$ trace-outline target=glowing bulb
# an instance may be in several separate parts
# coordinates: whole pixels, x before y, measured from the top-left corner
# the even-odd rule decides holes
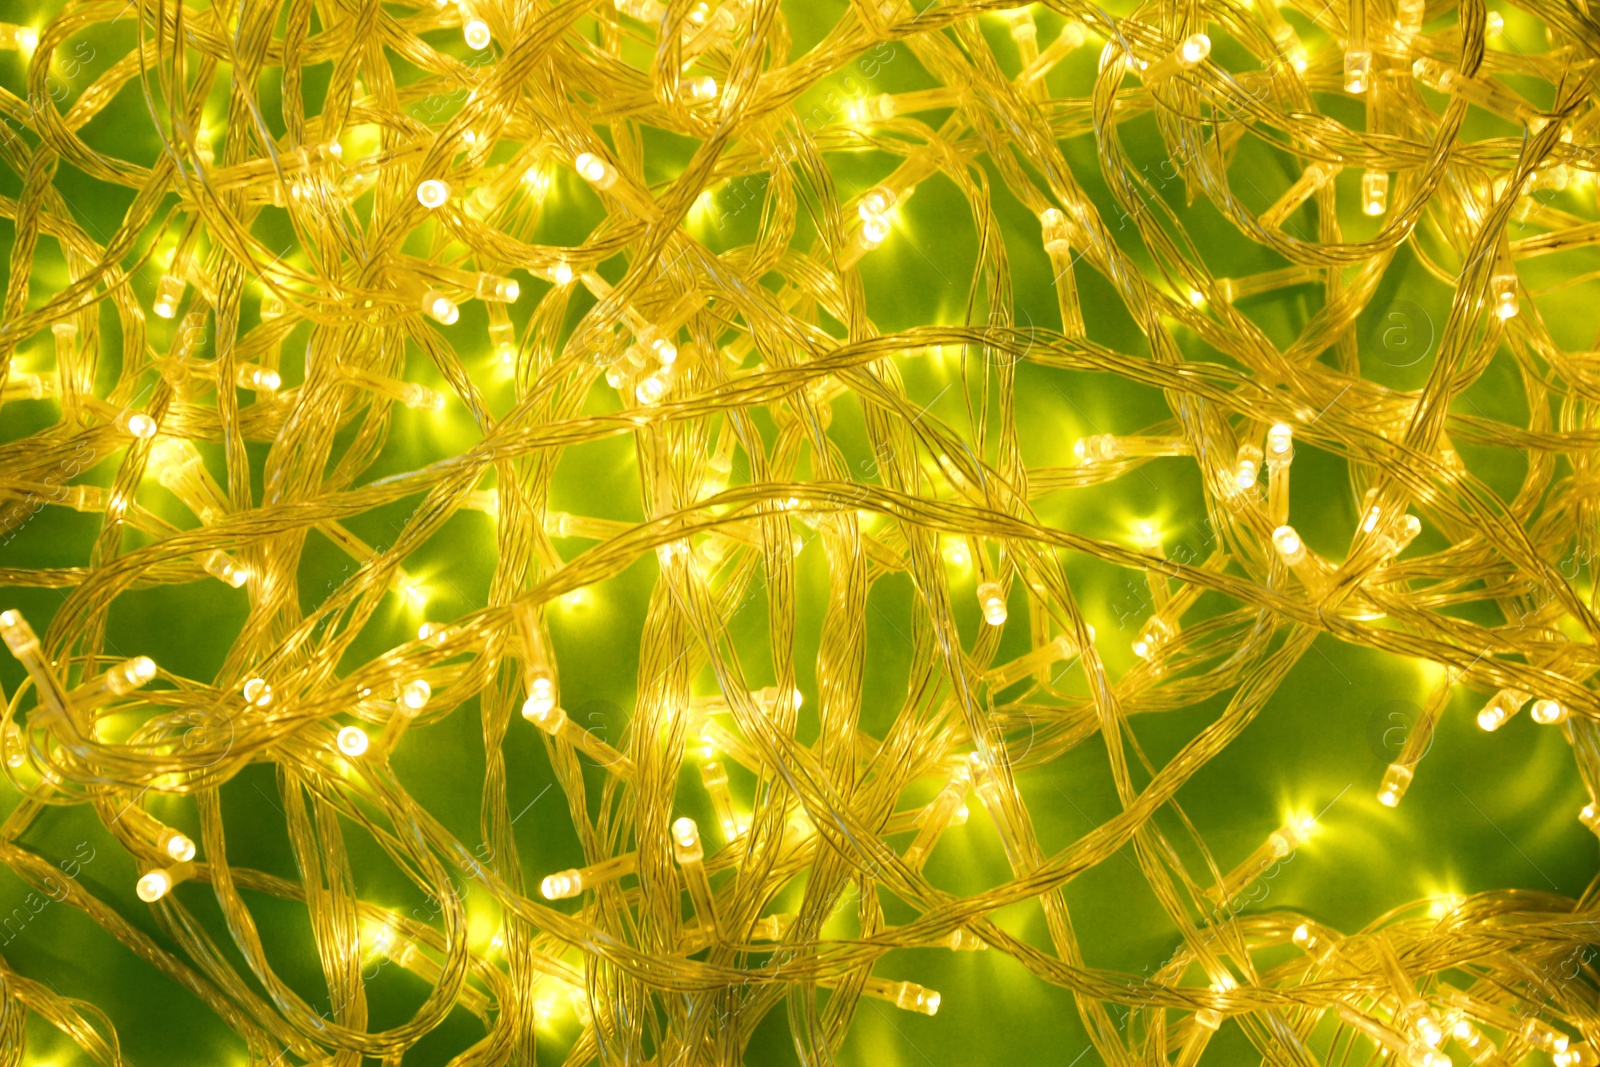
[[[524,172],[522,180],[528,187],[530,194],[536,198],[542,199],[548,192],[550,181],[549,175],[545,172],[542,166],[536,164],[530,167]]]
[[[999,582],[981,582],[977,590],[977,596],[985,621],[992,626],[1001,626],[1007,621],[1007,607]]]
[[[1051,206],[1039,214],[1045,251],[1052,255],[1069,255],[1071,250],[1066,214]]]
[[[1276,528],[1272,534],[1272,541],[1275,549],[1286,562],[1292,565],[1299,562],[1306,555],[1303,543],[1297,532],[1292,526],[1283,525]]]
[[[540,883],[540,893],[548,900],[569,899],[582,891],[583,883],[581,872],[577,870],[569,870],[546,876]]]
[[[161,834],[160,845],[161,849],[174,860],[180,862],[186,862],[192,860],[196,853],[195,843],[185,835],[180,832],[170,829]]]
[[[492,36],[489,26],[483,19],[475,17],[467,21],[463,26],[463,38],[468,47],[476,51],[481,51],[489,47],[492,40]]]
[[[340,729],[336,739],[339,750],[348,757],[359,757],[367,751],[369,746],[369,738],[365,731],[357,726],[347,726]]]
[[[688,817],[682,817],[672,822],[671,829],[675,859],[680,864],[698,862],[703,858],[703,851],[696,821]]]
[[[719,91],[715,79],[709,76],[701,76],[687,79],[683,83],[684,94],[691,103],[703,103],[716,99]]]
[[[659,375],[650,375],[640,381],[635,390],[636,398],[645,405],[653,405],[659,402],[666,393],[666,383]]]
[[[259,392],[274,392],[281,386],[281,378],[277,371],[257,366],[246,366],[238,368],[237,383],[240,387]]]
[[[1498,729],[1526,703],[1529,698],[1528,694],[1512,689],[1503,689],[1496,693],[1479,712],[1477,718],[1478,726],[1489,733]]]
[[[1383,805],[1392,808],[1396,807],[1411,783],[1414,773],[1411,768],[1402,764],[1391,764],[1387,769],[1381,783],[1377,798]]]
[[[1269,428],[1267,436],[1267,453],[1269,457],[1277,459],[1287,459],[1293,455],[1293,432],[1292,427],[1285,423],[1280,422],[1274,424]]]
[[[445,294],[437,290],[429,290],[422,299],[423,310],[433,319],[446,326],[452,325],[459,319],[459,309],[456,303]]]
[[[125,415],[120,421],[121,428],[130,435],[140,440],[147,440],[153,438],[158,430],[158,425],[152,417],[145,413],[136,411]]]
[[[7,722],[5,726],[3,735],[6,766],[15,769],[21,767],[26,761],[25,744],[21,728],[15,722]]]
[[[416,189],[416,196],[420,204],[430,210],[434,210],[442,206],[449,201],[451,194],[450,188],[444,181],[437,179],[430,179],[420,182]]]
[[[1491,277],[1491,290],[1495,313],[1503,322],[1519,315],[1520,307],[1517,289],[1517,276],[1513,274],[1504,274]]]
[[[173,319],[186,287],[186,283],[181,276],[169,273],[162,275],[158,281],[156,294],[152,309],[157,316],[168,319]]]
[[[1262,460],[1262,451],[1253,444],[1246,444],[1239,447],[1234,475],[1234,484],[1239,491],[1252,489],[1258,482]]]
[[[1203,33],[1195,33],[1187,38],[1180,47],[1178,53],[1179,65],[1185,69],[1191,69],[1204,60],[1209,54],[1211,50],[1211,42],[1209,36]]]
[[[1344,58],[1344,87],[1346,92],[1353,94],[1364,93],[1369,83],[1372,57],[1370,52],[1362,50],[1346,51]]]
[[[529,694],[522,708],[522,714],[531,721],[543,721],[556,707],[554,683],[553,679],[546,673],[535,674],[529,682]]]
[[[39,39],[37,29],[27,26],[0,23],[0,48],[13,48],[25,54],[30,54],[36,49]]]
[[[886,215],[873,215],[865,220],[862,225],[861,234],[863,242],[870,247],[874,247],[882,243],[887,237],[891,230],[891,223]]]
[[[402,688],[401,701],[406,708],[416,711],[425,707],[431,697],[432,692],[431,687],[427,681],[422,679],[413,679]]]
[[[592,153],[584,152],[575,157],[574,166],[580,176],[593,185],[601,189],[609,188],[616,180],[616,174],[607,163]]]
[[[1362,176],[1361,188],[1362,208],[1364,214],[1374,217],[1383,215],[1387,209],[1387,199],[1389,187],[1389,176],[1387,172],[1367,169]]]
[[[172,886],[172,880],[169,874],[163,870],[155,870],[142,875],[136,883],[136,893],[139,899],[146,903],[155,903],[164,897],[170,890]]]
[[[557,286],[564,286],[570,284],[574,277],[574,273],[571,267],[563,261],[558,261],[548,270],[548,276]]]
[[[245,682],[242,688],[242,694],[247,702],[258,707],[268,706],[272,702],[273,696],[272,686],[260,677],[253,677]]]
[[[1530,717],[1537,723],[1544,725],[1560,724],[1568,718],[1569,710],[1557,701],[1545,698],[1535,701],[1530,710]]]

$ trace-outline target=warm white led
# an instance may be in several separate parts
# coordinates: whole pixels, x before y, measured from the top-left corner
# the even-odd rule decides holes
[[[192,860],[196,853],[196,846],[192,839],[175,830],[168,829],[163,832],[159,843],[162,851],[175,861],[184,862]]]
[[[425,707],[432,695],[432,688],[425,679],[413,679],[405,684],[401,692],[401,702],[405,707],[414,711],[418,711]]]
[[[1195,33],[1188,37],[1179,47],[1179,63],[1186,69],[1190,69],[1199,64],[1209,56],[1212,47],[1210,37],[1203,33]]]
[[[1272,541],[1275,549],[1284,560],[1291,565],[1296,564],[1306,557],[1303,543],[1296,530],[1292,526],[1282,525],[1273,530]]]
[[[259,677],[252,677],[245,682],[242,687],[242,693],[246,701],[255,706],[264,707],[270,704],[273,698],[273,690],[269,683]]]
[[[172,880],[169,874],[163,870],[154,870],[143,875],[138,879],[135,887],[138,898],[145,903],[155,903],[164,897],[172,887]]]
[[[437,290],[430,290],[422,297],[422,308],[427,315],[443,325],[449,326],[455,324],[459,317],[459,307],[449,296]]]
[[[1569,717],[1569,709],[1557,701],[1547,698],[1536,700],[1530,708],[1530,717],[1537,723],[1544,725],[1560,724]]]
[[[447,183],[438,179],[428,179],[419,183],[416,189],[416,197],[421,205],[431,210],[441,207],[448,202],[451,196],[451,190]]]
[[[130,435],[137,439],[148,440],[154,437],[158,431],[158,425],[155,419],[143,412],[136,411],[126,414],[120,421],[121,428]]]
[[[980,583],[977,590],[977,596],[984,619],[991,626],[1002,626],[1007,620],[1007,606],[1001,586],[998,582],[989,581]]]
[[[367,733],[361,728],[357,726],[345,726],[339,730],[336,739],[339,750],[345,755],[352,758],[361,756],[367,751],[370,743]]]
[[[584,180],[601,189],[609,188],[616,180],[615,172],[604,160],[589,152],[579,153],[574,162],[574,166],[578,173]]]

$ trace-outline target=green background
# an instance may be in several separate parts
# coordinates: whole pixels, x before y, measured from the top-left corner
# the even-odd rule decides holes
[[[1390,812],[1373,799],[1384,765],[1439,675],[1434,668],[1320,638],[1243,736],[1184,787],[1178,799],[1224,869],[1253,850],[1290,810],[1322,811],[1322,831],[1277,872],[1255,909],[1292,908],[1348,933],[1416,897],[1514,887],[1578,895],[1595,872],[1595,839],[1574,817],[1586,798],[1561,733],[1519,717],[1491,736],[1472,721],[1482,698],[1457,689],[1404,803]],[[863,999],[840,1058],[846,1064],[1096,1063],[1070,995],[1033,978],[1000,954],[922,949],[889,956],[874,973],[939,989],[943,1008],[931,1019]],[[67,906],[51,904],[0,950],[11,967],[105,1010],[131,1062],[183,1065],[242,1063],[242,1047],[202,1005]],[[929,179],[902,210],[896,233],[861,264],[871,312],[881,330],[962,319],[977,250],[969,210],[953,184]],[[551,616],[567,707],[615,741],[634,700],[638,640],[656,565],[648,558]],[[245,613],[246,594],[210,581],[126,592],[112,608],[106,646],[120,656],[148,654],[172,674],[211,679]],[[1134,433],[1170,417],[1160,394],[1106,375],[1074,374],[1023,364],[1017,370],[1017,416],[1028,466],[1070,465],[1073,440],[1091,432]],[[1191,459],[1160,459],[1104,487],[1048,494],[1033,503],[1050,526],[1125,541],[1134,523],[1153,519],[1198,551],[1205,536],[1197,472]],[[1166,960],[1177,941],[1127,850],[1069,884],[1065,893],[1089,964],[1137,974]],[[1363,375],[1398,389],[1422,385],[1452,293],[1402,249],[1359,327]],[[404,786],[470,848],[476,847],[483,755],[475,700],[403,742],[392,763]],[[1099,737],[1018,779],[1046,853],[1062,848],[1118,809]],[[517,840],[529,881],[581,861],[538,737],[515,720],[506,743]],[[463,511],[406,564],[433,592],[425,617],[445,621],[484,603],[494,562],[491,519]],[[56,809],[41,818],[21,842],[56,861],[87,840],[96,850],[79,881],[157,939],[166,941],[133,893],[134,866],[84,809]],[[880,736],[906,690],[911,582],[896,574],[871,591],[863,728]],[[571,449],[563,457],[551,506],[583,515],[642,518],[632,441],[622,437]],[[271,766],[251,765],[223,788],[231,863],[295,877]],[[1293,470],[1292,519],[1312,547],[1338,556],[1355,526],[1355,502],[1343,460],[1299,444]],[[1127,646],[1149,609],[1138,605],[1141,576],[1080,559],[1067,568],[1115,677],[1134,663]],[[990,171],[1021,323],[1060,325],[1036,222]],[[471,445],[478,434],[460,404],[438,416],[396,409],[388,442],[366,479],[411,470]],[[972,894],[1010,877],[997,837],[976,803],[969,824],[944,836],[926,871],[936,886]],[[1157,190],[1180,217],[1216,275],[1239,276],[1283,264],[1173,182]],[[100,519],[52,507],[37,514],[0,553],[4,567],[83,566]],[[307,922],[300,907],[249,894],[273,964],[315,1007],[327,1004]],[[850,63],[801,101],[800,114],[830,114],[839,95],[905,91],[933,84],[903,43],[872,69]],[[902,362],[911,400],[970,437],[966,391],[983,367],[929,356]],[[96,150],[148,165],[159,149],[136,81],[82,132]],[[419,916],[433,906],[368,840],[348,836],[362,897]],[[108,239],[133,196],[62,165],[55,183],[89,234]],[[1126,352],[1149,350],[1106,280],[1081,267],[1078,276],[1090,337]],[[810,544],[799,558],[800,625],[795,660],[809,696],[828,576],[821,548]],[[86,59],[76,79],[57,72],[64,107],[135,40],[132,16],[75,37],[60,51]],[[1134,719],[1132,729],[1159,765],[1219,713],[1219,701]],[[541,239],[577,244],[600,217],[598,205],[568,172],[556,179]],[[1455,409],[1525,424],[1526,399],[1504,352]],[[727,190],[689,226],[717,251],[753,239],[760,203]],[[1277,343],[1286,344],[1318,306],[1321,290],[1306,285],[1240,303]],[[510,380],[493,368],[478,304],[446,331],[503,413],[513,401]],[[1235,192],[1254,211],[1267,207],[1295,173],[1282,153],[1247,144],[1237,168],[1253,179]],[[370,986],[373,1028],[401,1022],[425,995],[421,979],[386,967]],[[314,534],[300,569],[302,605],[312,607],[350,571],[348,558]],[[408,639],[424,616],[389,597],[351,654],[356,662]],[[1539,296],[1539,308],[1563,345],[1586,348],[1585,286]],[[765,605],[759,598],[733,620],[753,683],[768,683]],[[1526,468],[1514,451],[1463,448],[1470,469],[1509,500]],[[892,156],[858,151],[829,157],[842,196],[864,189],[894,166]],[[1087,135],[1062,142],[1069,161],[1113,229],[1118,218]],[[482,1032],[460,1009],[405,1061],[439,1064]],[[0,411],[0,440],[33,434],[59,418],[55,401],[7,403]],[[821,38],[843,7],[810,2],[785,5],[798,54]],[[67,591],[20,588],[0,591],[0,608],[19,608],[42,634]],[[670,180],[694,146],[676,135],[645,133],[651,180]],[[836,401],[831,434],[866,472],[869,454],[856,401]],[[781,1009],[764,1022],[748,1061],[775,1065],[796,1060]],[[393,540],[416,498],[350,521],[352,529],[379,548]],[[1089,93],[1098,49],[1091,42],[1051,76],[1057,96]],[[1166,153],[1148,115],[1122,127],[1129,152],[1152,173]],[[33,1019],[30,1062],[71,1064],[79,1057],[68,1041]],[[47,239],[34,264],[32,308],[66,281],[63,263]],[[1040,909],[1028,904],[996,916],[1014,934],[1048,947]],[[1248,1062],[1256,1058],[1233,1023],[1213,1041],[1206,1063]],[[147,481],[139,502],[179,526],[195,523],[174,497]],[[202,886],[177,891],[220,941],[227,941],[214,901]],[[979,627],[971,574],[951,569],[967,637]],[[157,797],[150,810],[169,824],[198,832],[190,803]],[[116,321],[104,313],[100,392],[116,378]],[[19,349],[20,367],[48,371],[53,360],[47,331]],[[1025,615],[1015,597],[1001,660],[1027,650]],[[569,1016],[550,1029],[540,1060],[555,1064],[575,1030]],[[477,941],[486,944],[496,921],[481,894],[467,893]],[[983,31],[1008,71],[1016,53],[1001,21],[985,18]],[[283,346],[286,386],[298,381],[304,326]],[[0,54],[0,84],[25,97],[22,61]],[[22,902],[26,887],[0,871],[0,916]],[[282,133],[276,78],[262,83],[262,115]],[[281,213],[265,211],[256,231],[270,240],[291,238]],[[1474,111],[1468,137],[1506,136],[1508,128]],[[513,315],[522,324],[543,285],[520,273],[525,295]],[[315,111],[327,67],[306,71],[307,111]],[[425,360],[414,354],[407,378],[445,387]],[[1549,283],[1573,258],[1523,275],[1530,287]],[[1383,339],[1396,313],[1416,335],[1398,346]],[[1180,328],[1179,341],[1194,358],[1221,359]],[[0,656],[0,684],[13,693],[23,672]],[[108,485],[120,453],[79,479]],[[1147,263],[1131,223],[1117,232],[1127,251]],[[145,266],[134,277],[146,304],[158,271]],[[599,385],[589,409],[616,409],[615,393]],[[1348,101],[1318,98],[1331,114],[1354,122]],[[1350,211],[1346,236],[1369,234],[1373,224]],[[151,343],[162,349],[171,325],[151,318]],[[257,497],[266,443],[251,445]],[[214,474],[223,475],[217,446],[201,445]],[[1313,233],[1309,206],[1286,227]],[[0,813],[14,807],[18,794],[0,783]],[[15,198],[21,179],[4,172],[0,192]],[[1351,174],[1340,181],[1341,205],[1355,203]],[[1216,58],[1226,66],[1243,58],[1219,41]],[[681,794],[690,811],[704,799],[692,783]],[[1511,34],[1539,32],[1508,16]],[[568,559],[590,542],[560,542]],[[462,55],[452,31],[433,36]],[[1060,23],[1041,15],[1041,41]],[[1412,553],[1441,546],[1426,533]]]

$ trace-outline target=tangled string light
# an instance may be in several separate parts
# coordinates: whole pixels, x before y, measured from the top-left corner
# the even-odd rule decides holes
[[[363,5],[87,0],[0,36],[27,59],[29,99],[0,92],[20,196],[0,202],[14,229],[0,338],[4,401],[52,413],[43,428],[0,445],[6,529],[51,506],[101,518],[92,554],[79,567],[0,569],[0,584],[68,591],[42,636],[10,610],[0,630],[29,680],[6,699],[5,767],[24,799],[3,823],[0,858],[27,883],[52,890],[216,1012],[258,1063],[395,1063],[458,1005],[482,1020],[484,1036],[453,1064],[530,1063],[552,1011],[577,1013],[567,1062],[738,1063],[759,1021],[782,1005],[803,1062],[830,1063],[863,996],[933,1015],[939,992],[874,974],[878,962],[912,947],[992,950],[1072,993],[1098,1055],[1108,1064],[1194,1064],[1228,1019],[1273,1063],[1517,1063],[1539,1049],[1563,1065],[1600,1064],[1596,977],[1583,950],[1593,901],[1511,891],[1469,897],[1439,918],[1419,903],[1352,932],[1232,903],[1315,828],[1298,814],[1240,863],[1186,863],[1155,815],[1250,723],[1316,635],[1440,664],[1444,680],[1375,792],[1400,804],[1451,691],[1481,692],[1485,730],[1521,712],[1564,732],[1591,797],[1600,785],[1594,613],[1558,563],[1593,540],[1594,353],[1562,350],[1518,276],[1527,260],[1600,244],[1593,193],[1600,29],[1584,0],[1518,0],[1517,18],[1546,29],[1545,51],[1512,48],[1481,0],[1181,0],[1114,16],[1089,3],[856,3],[804,49],[774,0],[445,0]],[[644,558],[657,566],[626,733],[607,741],[568,715],[546,610]],[[860,261],[898,240],[904,205],[935,182],[964,196],[979,244],[965,323],[880,329]],[[1196,469],[1216,542],[1205,560],[1167,559],[1159,533],[1116,544],[1047,525],[1032,502],[1124,478],[1148,463]],[[1172,419],[1141,434],[1079,439],[1075,466],[1024,463],[1014,411],[1020,363],[1111,376],[1161,391]],[[107,612],[130,589],[220,581],[248,596],[248,614],[215,678],[189,678],[105,651]],[[1072,930],[1063,887],[1129,842],[1178,946],[1147,978],[1088,966]],[[424,610],[430,590],[402,564],[461,508],[494,516],[496,567],[487,602],[370,658],[351,651],[387,596]],[[1455,292],[1424,387],[1404,393],[1362,376],[1354,328],[1402,245]],[[388,759],[451,715],[482,717],[484,862],[412,796]],[[506,793],[505,737],[518,729],[543,738],[587,864],[525,884]],[[1015,775],[1103,738],[1122,809],[1059,852],[1043,851]],[[1152,114],[1185,190],[1288,265],[1245,277],[1215,277],[1174,210],[1126,154],[1122,124]],[[902,571],[914,583],[910,693],[882,738],[859,730],[869,588]],[[230,864],[219,789],[251,762],[275,766],[299,880]],[[91,809],[141,872],[125,899],[102,900],[21,837],[52,806]],[[606,438],[630,444],[646,520],[632,524],[548,507],[563,453]],[[1288,488],[1297,443],[1347,460],[1359,520],[1342,555],[1314,553],[1294,529]],[[1110,673],[1063,562],[1081,555],[1149,583],[1134,670]],[[105,1065],[124,1059],[105,1016],[4,965],[0,1063],[21,1062],[25,1017],[41,1016]],[[294,900],[307,911],[333,1014],[317,1012],[269,963],[246,892]],[[1013,877],[969,896],[934,883],[923,867],[971,798],[1002,840]],[[996,200],[1002,193],[1038,216],[1024,243],[1054,270],[1060,328],[1017,328]],[[470,415],[475,440],[417,470],[370,478],[400,409]],[[1168,763],[1133,774],[1128,717],[1222,694],[1226,708]],[[816,121],[799,114],[804,93],[890,47],[914,59],[926,88],[858,95]],[[427,923],[358,897],[345,837],[366,834],[441,907]],[[163,150],[135,163],[90,148],[84,128],[124,93],[138,94]],[[1451,410],[1498,352],[1508,352],[1529,398],[1526,426]],[[364,970],[376,958],[424,978],[432,991],[403,1025],[370,1028]],[[66,103],[50,87],[75,41],[127,18],[138,38]],[[1148,340],[1148,355],[1113,350],[1086,331],[1077,282],[1101,275]],[[901,371],[925,358],[956,366],[974,417],[958,427],[909,396]],[[1283,348],[1234,303],[1298,285],[1326,298]],[[68,169],[133,196],[110,237],[88,234],[58,188]],[[753,181],[761,188],[750,241],[715,252],[693,214]],[[1264,210],[1248,208],[1236,159],[1247,141],[1270,143],[1298,174]],[[1523,490],[1502,501],[1460,457],[1455,440],[1525,450]],[[298,564],[313,535],[338,545],[355,565],[321,600],[301,586]],[[751,595],[766,603],[771,662],[740,655],[727,619]],[[866,477],[829,432],[834,404],[858,404],[875,461]],[[347,523],[406,498],[419,500],[390,546],[373,549]],[[826,553],[826,600],[807,606],[792,543],[802,528]],[[796,688],[796,616],[825,617],[812,692]],[[1008,934],[991,916],[1027,901],[1044,911],[1052,952]],[[492,899],[501,927],[490,944],[469,937],[463,878]],[[583,203],[601,220],[583,238],[552,245],[540,224]],[[1066,93],[1056,67],[1081,48],[1100,55],[1088,96]],[[1061,145],[1089,133],[1115,218]],[[837,168],[858,156],[893,162],[879,184],[852,189]],[[156,796],[193,805],[198,841],[149,812]],[[189,908],[208,893],[227,918],[227,952]],[[1376,223],[1364,241],[1344,237],[1338,208],[1354,204]],[[47,291],[28,266],[57,248],[66,282]],[[124,917],[137,893],[166,935],[160,942]],[[406,379],[406,349],[423,353],[439,388]],[[497,415],[486,394],[510,373],[516,399]],[[854,936],[824,935],[840,904],[854,912]],[[1021,628],[1032,650],[1001,659],[1001,634]],[[293,227],[287,251],[262,238],[262,219]],[[691,145],[669,164],[647,127]],[[193,518],[162,519],[156,493],[171,493]],[[1406,552],[1425,525],[1443,547]],[[890,926],[885,895],[915,912]],[[256,486],[248,445],[268,449]],[[1196,615],[1202,593],[1230,607]],[[1468,622],[1474,603],[1504,622]]]

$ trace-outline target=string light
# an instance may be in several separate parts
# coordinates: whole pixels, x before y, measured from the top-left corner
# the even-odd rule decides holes
[[[1318,13],[1265,0],[1154,13],[861,5],[797,59],[784,18],[745,0],[621,0],[544,27],[529,4],[430,0],[382,14],[389,79],[354,8],[319,8],[315,26],[223,35],[201,12],[148,21],[113,70],[140,81],[160,151],[134,162],[95,149],[116,85],[86,82],[67,116],[12,108],[25,191],[6,208],[15,244],[37,260],[0,328],[0,404],[22,404],[0,473],[0,519],[9,535],[41,507],[71,508],[100,534],[74,565],[7,566],[13,584],[67,591],[49,627],[0,612],[0,633],[26,680],[1,702],[0,763],[17,794],[0,858],[31,882],[48,811],[76,805],[123,849],[134,897],[158,908],[160,946],[120,921],[90,879],[65,898],[192,990],[261,1058],[411,1060],[426,1028],[366,1026],[362,1007],[330,1025],[268,975],[249,889],[309,910],[331,1000],[380,996],[350,961],[386,960],[433,987],[438,1017],[459,1005],[502,1033],[573,1042],[574,1056],[706,1063],[739,1048],[784,996],[804,1019],[828,989],[827,1027],[796,1034],[804,1060],[827,1061],[864,996],[928,1017],[942,1006],[905,949],[1003,952],[1071,990],[1090,1021],[1098,1061],[1199,1063],[1226,1019],[1289,1060],[1312,1032],[1355,1060],[1437,1067],[1542,1054],[1563,1067],[1596,1065],[1594,997],[1563,993],[1548,964],[1584,941],[1579,903],[1511,891],[1422,900],[1351,936],[1249,893],[1318,830],[1301,812],[1230,854],[1169,807],[1318,634],[1443,665],[1442,683],[1376,785],[1379,808],[1402,803],[1454,694],[1469,690],[1484,732],[1527,711],[1597,784],[1587,593],[1552,572],[1585,546],[1592,357],[1556,341],[1553,256],[1594,246],[1597,111],[1584,99],[1589,39],[1552,15],[1547,52],[1512,50],[1534,16],[1425,5],[1340,3]],[[1128,738],[1136,715],[1190,706],[1222,686],[1234,697],[1177,759],[1146,774],[1111,759],[1120,812],[1054,854],[1035,787],[1089,738]],[[1064,887],[1128,843],[1173,923],[1171,958],[1141,984],[1084,962]],[[1434,339],[1438,373],[1405,391],[1364,373],[1387,266],[1403,241],[1460,295]],[[465,714],[484,720],[483,843],[463,845],[410,786],[411,759],[441,758],[434,724]],[[920,327],[883,302],[884,259],[940,258],[951,217],[979,230],[971,306]],[[910,578],[915,691],[882,731],[860,704],[875,581]],[[232,642],[204,679],[108,642],[124,598],[160,588],[170,611],[205,620]],[[258,764],[276,766],[302,875],[251,871],[220,842],[243,829],[220,789]],[[261,85],[305,85],[319,62],[349,54],[324,93],[285,93],[280,135],[222,127],[198,78],[246,68]],[[656,587],[638,631],[638,691],[618,718],[585,711],[623,626],[609,585],[641,559]],[[62,213],[57,158],[82,181],[142,188],[111,245]],[[34,27],[0,22],[0,46],[60,75],[63,43],[117,19],[91,4]],[[350,865],[378,843],[437,908],[425,921],[351,894]],[[1046,374],[1113,375],[1167,401],[1170,418],[1053,400]],[[1461,414],[1454,403],[1503,349],[1525,364],[1526,419]],[[1273,261],[1220,278],[1174,204],[1199,201]],[[1093,488],[1131,544],[1041,521],[1038,499]],[[1354,530],[1316,522],[1291,470],[1347,468]],[[1499,509],[1476,458],[1486,446],[1521,450],[1548,482]],[[102,1014],[71,1002],[21,998],[98,1061],[108,1057]],[[983,889],[956,877],[976,811],[1011,872]],[[1180,197],[1135,158],[1120,123],[1153,114]],[[577,852],[522,881],[517,837],[542,820]],[[1301,338],[1271,341],[1248,316],[1282,296],[1316,305]],[[601,513],[588,445],[616,446],[633,498]],[[236,953],[183,917],[187,879],[214,894]],[[1120,569],[1147,608],[1108,624],[1096,568]],[[447,542],[457,556],[496,554],[487,593],[418,550]],[[1216,527],[1201,560],[1178,553],[1176,532],[1188,506]],[[771,635],[748,657],[727,621],[759,601]],[[1040,910],[1049,944],[1020,944],[993,916]],[[547,772],[565,803],[517,811],[508,796]],[[1470,106],[1516,128],[1462,143],[1454,116]],[[1149,339],[1137,355],[1101,339],[1113,309]],[[1015,279],[1047,271],[1053,293],[1042,310],[1012,295]],[[345,565],[323,591],[301,550],[311,540]],[[1029,441],[1017,413],[1037,399],[1058,436]],[[952,214],[917,191],[935,184],[973,209]],[[674,163],[647,128],[700,147]],[[1194,490],[1145,498],[1157,470]],[[1368,834],[1400,821],[1367,801]],[[851,67],[873,84],[827,96]],[[1594,792],[1575,818],[1600,835]],[[841,156],[883,162],[866,181]],[[835,102],[793,118],[808,92]],[[469,937],[459,879],[473,879]],[[270,247],[260,218],[295,239]]]

